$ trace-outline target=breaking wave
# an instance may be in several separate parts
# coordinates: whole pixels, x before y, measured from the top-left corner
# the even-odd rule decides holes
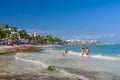
[[[88,57],[93,58],[101,59],[112,60],[120,60],[120,57],[108,56],[104,56],[100,54],[95,54],[97,55],[91,55]],[[81,56],[82,56],[82,53],[70,51],[68,53],[72,55]],[[86,56],[86,55],[87,54],[83,55]],[[120,55],[119,54],[119,56],[120,56]]]

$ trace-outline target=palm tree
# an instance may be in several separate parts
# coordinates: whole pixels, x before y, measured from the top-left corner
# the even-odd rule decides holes
[[[53,37],[51,35],[47,35],[46,38],[48,43],[54,42],[53,41]]]
[[[18,39],[17,33],[13,34],[12,35],[12,39],[11,37],[12,41],[17,41]]]
[[[27,34],[26,30],[21,30],[17,33],[19,33],[21,39],[22,38],[27,39],[28,38],[28,34]]]
[[[2,29],[2,34],[0,35],[2,39],[4,39],[6,46],[8,44],[8,40],[10,35],[10,31],[8,29],[4,29],[3,31]]]
[[[3,30],[8,30],[9,26],[6,24],[4,25],[3,26]]]
[[[1,38],[9,38],[10,34],[10,31],[9,31],[7,26],[6,25],[3,29],[2,31],[1,29]]]
[[[54,37],[54,42],[61,42],[62,40],[60,38]]]
[[[38,35],[37,37],[37,41],[38,43],[42,43],[43,44],[45,40],[45,37],[43,36]]]
[[[11,31],[13,32],[17,32],[18,30],[18,28],[13,26],[12,28],[11,26]]]

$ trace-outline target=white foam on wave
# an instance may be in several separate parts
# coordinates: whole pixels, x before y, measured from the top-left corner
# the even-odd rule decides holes
[[[81,56],[82,53],[81,53],[70,51],[67,52],[72,55]]]
[[[120,58],[118,57],[106,56],[104,56],[99,54],[97,55],[92,55],[89,57],[101,59],[114,60],[120,60]]]
[[[70,73],[64,70],[60,70],[60,72],[64,74],[64,75],[71,76],[82,79],[83,80],[90,80],[86,77],[85,77],[78,75]]]
[[[81,58],[82,54],[81,52],[77,52],[69,51],[68,53],[72,55],[80,56]],[[86,56],[86,54],[84,53],[85,58]]]
[[[49,67],[47,66],[49,65],[44,64],[43,62],[32,60],[24,59],[18,56],[24,53],[18,53],[15,55],[15,59],[18,60],[29,62],[39,65],[41,65],[45,68]]]
[[[118,57],[108,56],[104,56],[100,54],[96,54],[98,55],[91,55],[88,57],[100,59],[113,60],[120,60],[120,58]],[[75,52],[71,51],[67,52],[72,55],[81,56],[82,56],[82,53]],[[83,55],[86,56],[86,54]],[[120,56],[120,55],[119,54],[119,56]]]
[[[20,55],[25,54],[23,53],[18,53],[15,55],[15,59],[18,60],[24,61],[32,63],[39,65],[42,65],[44,69],[45,68],[48,68],[48,65],[40,61],[30,60],[21,58]],[[57,69],[55,70],[59,70],[58,71],[66,76],[71,77],[79,78],[83,80],[90,80],[87,78],[76,74],[70,73],[62,69],[55,68]]]

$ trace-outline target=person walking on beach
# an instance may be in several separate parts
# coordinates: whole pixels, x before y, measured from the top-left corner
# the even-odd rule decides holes
[[[88,57],[90,51],[89,50],[87,46],[86,51],[86,56]]]
[[[84,47],[81,48],[82,57],[84,57]]]

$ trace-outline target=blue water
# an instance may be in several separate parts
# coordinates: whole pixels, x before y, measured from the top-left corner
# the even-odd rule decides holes
[[[113,56],[117,57],[120,56],[120,45],[112,44],[100,44],[94,45],[80,44],[71,44],[73,45],[69,45],[57,46],[53,47],[60,50],[64,50],[67,49],[69,51],[78,52],[79,53],[80,52],[82,47],[87,48],[88,47],[90,51],[90,54],[95,55],[100,54],[106,56]]]

